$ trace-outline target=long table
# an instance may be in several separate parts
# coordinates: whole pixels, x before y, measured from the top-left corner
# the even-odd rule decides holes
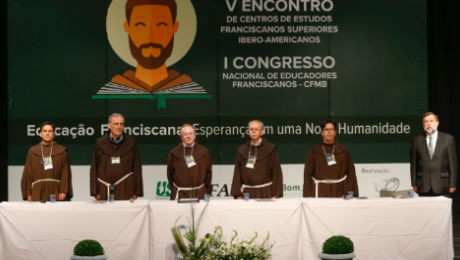
[[[281,199],[273,201],[212,199],[206,208],[204,202],[193,204],[181,204],[171,201],[155,201],[139,200],[133,203],[118,200],[114,203],[74,202],[48,203],[6,202],[0,203],[0,259],[69,259],[74,245],[81,239],[92,238],[100,241],[111,260],[124,260],[149,259],[156,260],[167,259],[172,256],[171,247],[173,240],[170,229],[175,223],[189,225],[192,206],[197,217],[204,209],[199,232],[200,236],[213,231],[216,226],[221,226],[224,232],[224,237],[230,239],[235,230],[239,239],[251,238],[257,232],[258,237],[256,241],[260,241],[269,233],[269,242],[273,244],[272,259],[317,259],[323,241],[333,234],[340,234],[348,236],[354,241],[356,259],[452,259],[454,255],[451,209],[452,200],[442,197],[407,199],[380,198],[347,200],[339,199]]]
[[[75,202],[42,203],[38,202],[1,202],[0,207],[0,259],[9,260],[28,260],[53,259],[58,260],[69,259],[73,253],[73,247],[80,239],[94,239],[100,241],[111,260],[122,259],[149,259],[149,251],[148,247],[149,233],[148,213],[149,201],[139,201],[132,203],[124,201],[113,203]]]

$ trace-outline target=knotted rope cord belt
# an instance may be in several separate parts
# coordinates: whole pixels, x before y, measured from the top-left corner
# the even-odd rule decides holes
[[[268,183],[257,185],[249,185],[243,184],[241,188],[241,193],[243,193],[244,189],[247,188],[260,188],[267,187],[273,184],[271,183],[273,182],[268,182]]]
[[[330,179],[318,180],[313,177],[312,178],[315,184],[315,198],[318,198],[318,191],[319,183],[329,184],[333,184],[343,182],[347,177],[347,175],[346,175],[340,179]]]
[[[36,183],[45,182],[47,181],[60,183],[60,180],[51,178],[46,178],[42,179],[39,179],[33,182],[32,181],[31,188],[33,188],[33,187]]]
[[[105,185],[106,185],[107,189],[107,200],[109,200],[110,190],[110,186],[111,184],[99,178],[98,177],[98,181]],[[112,185],[117,185],[123,181],[128,177],[134,173],[132,172],[129,173],[125,175]]]
[[[173,182],[174,187],[178,188],[177,189],[176,193],[175,200],[178,200],[178,196],[180,191],[182,190],[183,191],[191,191],[201,189],[205,185],[204,183],[198,186],[194,187],[180,187],[178,186]]]

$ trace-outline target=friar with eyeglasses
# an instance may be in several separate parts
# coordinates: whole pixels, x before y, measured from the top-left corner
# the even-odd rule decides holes
[[[122,114],[114,113],[108,118],[108,132],[97,139],[93,154],[90,170],[90,190],[91,196],[94,196],[96,200],[109,200],[112,194],[114,200],[134,200],[143,195],[143,190],[142,167],[139,153],[134,139],[124,133],[125,120]]]
[[[304,180],[303,197],[342,197],[347,196],[349,192],[353,192],[353,196],[359,197],[359,192],[355,168],[350,152],[346,146],[336,141],[337,129],[337,125],[335,121],[329,119],[321,123],[321,130],[322,142],[313,146],[307,156],[304,167]]]

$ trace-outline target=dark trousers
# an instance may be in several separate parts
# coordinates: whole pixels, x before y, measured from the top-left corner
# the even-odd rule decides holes
[[[445,193],[441,194],[436,193],[431,189],[427,192],[423,193],[419,193],[419,196],[444,196],[449,198],[453,198],[452,197],[453,194],[449,193]]]

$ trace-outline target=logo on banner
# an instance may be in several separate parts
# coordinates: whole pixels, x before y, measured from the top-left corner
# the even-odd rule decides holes
[[[147,3],[141,0],[113,0],[109,7],[106,20],[106,29],[109,42],[114,52],[125,62],[134,68],[115,75],[92,96],[93,99],[136,99],[143,98],[158,101],[158,108],[166,108],[166,100],[174,98],[208,99],[210,98],[203,86],[196,82],[188,75],[169,68],[184,57],[192,46],[197,30],[197,21],[194,8],[190,0],[174,1],[176,0],[151,1]]]
[[[394,191],[398,190],[399,186],[400,186],[400,182],[399,178],[395,177],[393,177],[391,178],[385,179],[378,181],[375,182],[375,189],[378,193],[383,190],[386,191]]]
[[[156,187],[156,196],[159,197],[167,197],[169,198],[171,194],[171,189],[169,183],[166,181],[158,181]]]
[[[171,194],[171,188],[168,182],[169,181],[157,181],[156,184],[156,189],[155,193],[157,198],[169,198]],[[220,188],[219,186],[221,185],[217,184],[212,184],[212,196],[219,197],[228,197],[230,196],[229,191],[227,184],[223,184]]]

